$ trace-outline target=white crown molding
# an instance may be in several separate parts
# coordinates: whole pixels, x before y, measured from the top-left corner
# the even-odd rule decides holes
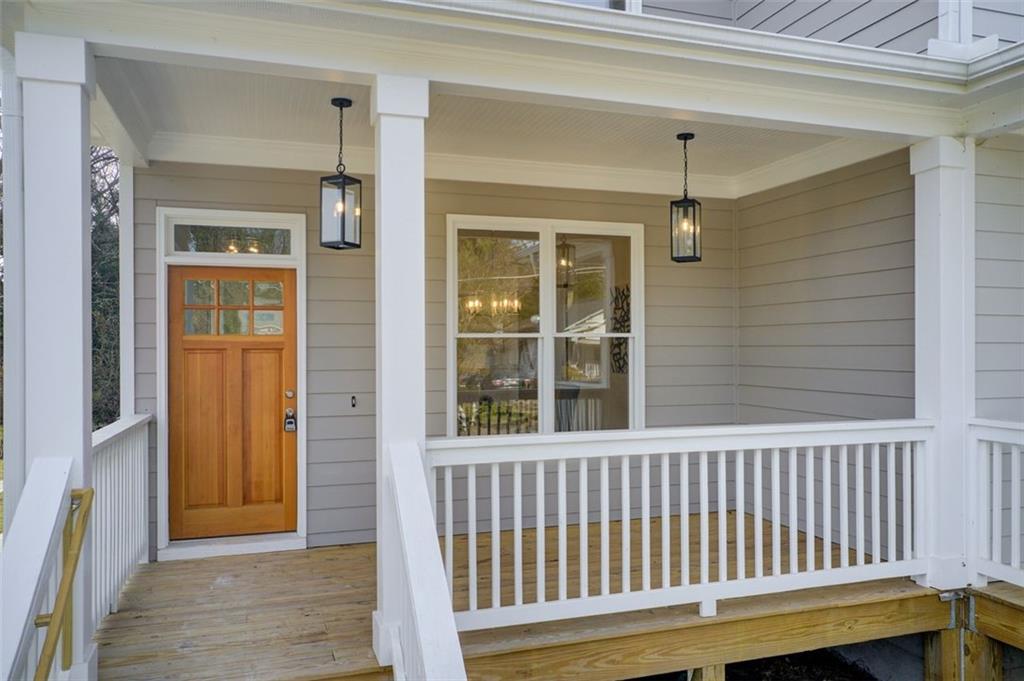
[[[680,191],[680,177],[678,172],[437,153],[428,153],[426,159],[427,178],[434,179],[577,189],[675,195]],[[147,147],[149,160],[329,172],[335,163],[336,149],[334,145],[166,132],[157,132]],[[692,193],[700,197],[734,199],[827,172],[894,151],[906,145],[889,141],[853,139],[840,139],[734,176],[690,175]],[[374,174],[374,152],[370,147],[350,147],[345,150],[348,170],[356,174]]]

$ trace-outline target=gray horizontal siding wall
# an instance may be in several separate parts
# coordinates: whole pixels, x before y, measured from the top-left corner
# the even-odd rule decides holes
[[[976,151],[976,408],[978,417],[1024,422],[1024,136],[1009,135],[985,141]]]
[[[166,163],[136,170],[136,211],[137,409],[150,412],[156,411],[156,290],[155,211],[160,205],[298,213],[307,215],[308,365],[308,530],[310,545],[371,541],[374,537],[374,375],[373,188],[369,177],[364,192],[366,229],[362,251],[340,253],[318,248],[316,231],[318,175],[305,172]],[[456,182],[428,182],[426,229],[427,363],[427,433],[434,437],[445,433],[445,253],[446,215],[451,213],[644,223],[646,248],[647,358],[647,423],[652,426],[728,423],[734,420],[733,273],[733,214],[731,201],[705,202],[705,261],[687,267],[673,266],[667,258],[667,197]],[[151,453],[151,525],[155,537],[155,446]]]
[[[995,34],[999,36],[999,46],[1004,47],[1024,41],[1024,0],[974,0],[973,23],[973,32],[976,39]]]
[[[737,204],[739,306],[738,417],[744,423],[912,417],[914,406],[914,331],[913,272],[914,194],[906,150],[740,199]]]

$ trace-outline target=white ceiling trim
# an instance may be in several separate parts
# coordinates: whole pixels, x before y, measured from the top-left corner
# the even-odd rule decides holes
[[[637,169],[433,153],[428,153],[426,159],[427,177],[434,179],[669,195],[680,193],[680,173]],[[150,160],[330,172],[334,165],[337,149],[335,145],[165,132],[157,132],[145,151]],[[690,183],[694,196],[733,199],[804,179],[894,151],[904,145],[887,141],[842,139],[834,141],[735,176],[690,175]],[[352,147],[345,149],[348,169],[355,174],[372,174],[374,170],[373,148]]]

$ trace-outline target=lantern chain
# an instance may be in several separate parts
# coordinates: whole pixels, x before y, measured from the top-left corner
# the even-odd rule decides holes
[[[336,169],[338,175],[343,175],[346,170],[346,166],[343,160],[343,151],[344,147],[343,140],[344,127],[343,123],[344,113],[344,107],[339,107],[339,140],[338,161]]]
[[[683,160],[684,172],[683,195],[683,199],[688,198],[688,158],[687,141],[689,140],[683,139]]]

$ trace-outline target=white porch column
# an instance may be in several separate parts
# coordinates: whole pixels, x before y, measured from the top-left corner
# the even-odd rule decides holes
[[[391,443],[413,441],[422,453],[425,441],[425,197],[424,122],[428,114],[429,84],[425,79],[380,74],[375,80],[372,99],[372,118],[375,129],[375,156],[376,376],[377,609],[374,615],[374,649],[381,663],[390,663],[387,627],[397,620],[394,570],[399,570],[396,538],[390,535],[393,520],[383,516],[390,511],[384,505],[384,461]]]
[[[93,60],[89,46],[81,39],[21,33],[16,36],[16,69],[22,84],[24,120],[24,273],[27,296],[25,310],[25,440],[28,468],[36,456],[73,456],[72,486],[91,487],[91,260],[89,164],[90,129],[89,102],[94,89]],[[74,637],[72,678],[95,678],[96,668],[91,589],[92,545],[87,532],[74,590]]]
[[[968,557],[976,519],[973,457],[967,446],[967,420],[974,412],[974,218],[975,146],[973,138],[936,137],[911,147],[911,171],[915,178],[915,375],[916,417],[937,421],[935,443],[926,453],[927,527],[927,551],[931,559],[928,573],[922,582],[938,589],[964,588],[970,580]]]
[[[937,38],[928,39],[927,55],[948,58],[970,60],[997,50],[999,46],[997,34],[974,41],[973,23],[974,0],[938,0],[938,23]]]

